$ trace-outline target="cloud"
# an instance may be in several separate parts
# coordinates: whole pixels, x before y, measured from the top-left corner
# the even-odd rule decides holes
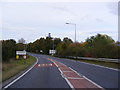
[[[22,37],[26,39],[27,39],[28,43],[29,41],[33,41],[36,39],[41,37],[45,37],[49,32],[52,33],[53,38],[55,36],[62,38],[64,38],[66,35],[74,40],[74,30],[75,30],[74,26],[64,24],[67,22],[76,23],[77,27],[77,35],[78,41],[85,41],[83,40],[87,38],[86,37],[99,33],[107,33],[111,35],[109,32],[117,33],[117,16],[110,12],[111,9],[108,9],[107,5],[110,3],[95,3],[97,2],[91,3],[66,3],[17,3],[13,2],[15,3],[7,3],[3,5],[3,30],[3,39],[9,38],[13,38],[18,39]]]
[[[97,22],[103,23],[104,21],[104,20],[97,18],[96,17],[96,21],[99,21]]]
[[[110,12],[111,13],[115,15],[118,15],[118,2],[111,2],[113,3],[109,3],[108,6],[107,6]]]

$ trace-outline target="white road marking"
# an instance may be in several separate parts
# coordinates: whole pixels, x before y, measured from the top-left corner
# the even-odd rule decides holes
[[[37,65],[40,67],[40,64]]]
[[[78,61],[76,62],[76,61],[72,60],[69,61],[75,62],[77,63],[77,62],[82,63],[95,66],[108,69],[118,71],[120,71],[119,69],[116,69],[104,66],[94,64],[83,62]],[[68,61],[69,59],[64,59]]]
[[[76,71],[70,67],[69,68],[75,72],[75,73],[81,77],[84,75],[80,74]]]
[[[63,73],[60,68],[57,69],[60,71],[61,75],[66,81],[70,87],[71,88],[74,90],[75,90],[73,86],[70,82],[66,77],[64,77]]]
[[[61,74],[61,75],[66,81],[70,87],[71,88],[74,90],[75,90],[73,86],[69,81],[68,79],[63,77],[63,73],[58,66],[53,60],[51,60],[57,67]]]
[[[75,72],[81,77],[82,76],[83,78],[84,80],[84,78],[91,82],[91,83],[104,90],[105,89],[91,80],[84,76],[79,74],[79,73],[70,67],[69,68]],[[58,68],[58,69],[61,73],[62,77],[66,80],[69,86],[73,89],[74,89],[73,85],[69,82],[68,78],[66,78],[63,74],[63,73],[59,67]],[[68,66],[58,61],[56,62],[58,62],[66,66]],[[54,62],[57,67],[58,65]],[[53,61],[52,60],[52,62],[53,62]]]
[[[104,88],[94,82],[83,75],[82,76],[83,77],[98,87],[102,89]],[[80,76],[81,76],[78,72],[73,69],[70,67],[68,68],[70,68]]]
[[[37,60],[35,64],[29,69],[24,73],[14,80],[3,88],[7,88],[13,84],[25,75],[31,70],[32,70],[32,68],[38,63],[38,59],[39,58],[35,57]]]
[[[48,64],[51,66],[52,66],[52,64]]]
[[[104,66],[93,64],[82,62],[78,62],[81,63],[82,63],[95,66],[108,69],[118,71],[120,70],[116,69]]]
[[[83,78],[79,78],[71,77],[67,77],[65,78],[72,79],[85,79]]]
[[[106,90],[104,88],[97,84],[91,80],[84,76],[83,77],[95,85],[104,90]]]
[[[74,72],[72,71],[61,71],[64,72]]]

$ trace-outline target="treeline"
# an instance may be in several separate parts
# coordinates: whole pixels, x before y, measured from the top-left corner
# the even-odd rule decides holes
[[[4,40],[0,41],[2,44],[2,61],[4,62],[8,62],[11,58],[15,58],[16,56],[16,51],[19,50],[24,50],[25,48],[23,47],[27,46],[21,42],[16,43],[16,41],[12,39],[8,40]],[[20,40],[21,40],[21,39],[20,38]]]
[[[15,57],[16,45],[16,41],[12,39],[8,40],[4,40],[0,42],[2,42],[2,61],[4,61],[5,62],[11,60],[9,59]]]
[[[45,54],[49,55],[49,50],[55,49],[57,51],[55,55],[60,57],[71,56],[88,57],[105,58],[120,58],[120,55],[119,57],[118,53],[120,50],[120,46],[116,45],[120,42],[115,42],[110,36],[106,35],[97,34],[96,36],[92,36],[86,39],[85,42],[80,42],[82,43],[77,42],[73,42],[71,39],[66,37],[62,40],[59,38],[54,38],[50,37],[42,38],[38,39],[32,43],[25,44],[25,40],[23,38],[18,41],[20,42],[16,43],[16,41],[12,39],[8,40],[2,40],[2,57],[3,61],[9,61],[11,57],[12,58],[15,58],[15,54],[17,50],[28,50],[26,51],[31,52]]]
[[[32,43],[29,43],[27,46],[27,51],[37,53],[49,54],[49,50],[54,49],[57,51],[55,55],[60,57],[71,56],[88,57],[105,58],[120,58],[119,54],[118,56],[118,51],[120,51],[120,46],[117,45],[118,42],[115,42],[110,36],[106,35],[97,34],[96,36],[91,36],[91,37],[86,39],[85,42],[81,42],[81,43],[78,42],[74,43],[76,42],[72,43],[74,42],[69,38],[67,38],[67,37],[62,40],[59,38],[54,38],[54,39],[51,37],[41,38]],[[40,51],[42,50],[43,52]]]

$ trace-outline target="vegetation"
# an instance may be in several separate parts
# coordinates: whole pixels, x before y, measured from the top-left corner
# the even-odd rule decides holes
[[[2,60],[6,62],[7,61],[9,61],[11,57],[12,58],[16,56],[15,55],[16,51],[15,53],[16,47],[16,41],[12,39],[8,40],[4,41],[3,39],[2,44]]]
[[[20,72],[25,69],[32,65],[36,60],[34,57],[30,56],[25,60],[24,59],[18,60],[10,59],[9,62],[3,62],[2,75],[2,81],[4,81],[19,73]]]
[[[27,50],[29,52],[40,53],[45,54],[49,54],[49,50],[52,49],[54,49],[58,52],[55,55],[60,57],[71,56],[89,57],[104,58],[120,58],[120,55],[119,57],[118,53],[120,50],[119,42],[115,42],[110,36],[106,35],[97,34],[96,36],[92,36],[89,38],[87,38],[85,42],[78,43],[80,42],[73,43],[73,41],[69,38],[65,37],[62,41],[60,38],[54,38],[54,39],[51,37],[41,38],[37,40],[32,43],[25,44],[25,41],[22,37],[20,40],[19,39],[17,44],[16,41],[12,39],[8,40],[3,40],[2,43],[2,56],[3,62],[9,62],[10,58],[15,58],[15,54],[16,50]]]
[[[80,59],[69,58],[69,60],[73,60],[87,63],[99,65],[108,67],[118,69],[120,69],[120,63],[111,62],[101,61],[90,60]],[[67,56],[67,58],[68,58],[68,57]]]
[[[104,58],[120,58],[120,55],[119,57],[118,53],[120,50],[120,46],[118,46],[118,42],[115,42],[110,36],[106,35],[97,34],[96,36],[92,36],[89,38],[87,38],[85,42],[78,43],[80,42],[72,43],[74,42],[70,39],[66,37],[63,40],[63,41],[59,38],[55,38],[54,41],[52,37],[46,37],[46,39],[42,38],[39,39],[32,43],[30,43],[27,45],[27,49],[29,52],[42,53],[39,51],[41,50],[44,52],[41,52],[44,54],[49,54],[49,50],[52,49],[54,49],[58,52],[55,55],[60,57],[71,56],[89,57]]]
[[[26,44],[24,39],[22,37],[19,41],[18,39],[18,43],[14,40],[12,39],[8,40],[4,40],[0,41],[1,43],[2,41],[2,51],[3,71],[3,81],[9,78],[17,73],[22,70],[26,68],[30,65],[36,60],[32,58],[34,57],[31,57],[26,60],[20,60],[16,61],[15,58],[16,54],[15,56],[17,50],[26,50],[29,52],[40,53],[49,55],[49,50],[54,49],[58,52],[54,55],[60,57],[72,56],[85,57],[108,58],[119,58],[120,60],[120,56],[118,54],[120,51],[120,42],[115,42],[111,37],[107,35],[97,34],[96,36],[92,36],[86,39],[85,42],[80,42],[82,43],[77,42],[73,42],[70,38],[66,37],[62,40],[59,38],[53,38],[49,36],[50,37],[42,38],[38,39],[32,43],[30,43]],[[111,66],[116,67],[117,64],[115,64],[107,63],[106,66]],[[102,65],[106,64],[104,63],[106,62],[102,63],[101,62],[98,64]],[[96,63],[95,60],[94,62],[90,62],[91,63]],[[90,61],[88,61],[84,60],[84,61],[88,62]]]

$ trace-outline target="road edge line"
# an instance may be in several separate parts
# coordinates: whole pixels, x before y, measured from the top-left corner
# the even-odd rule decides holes
[[[95,66],[98,67],[109,69],[109,70],[120,71],[120,70],[115,68],[104,66],[96,64],[89,63],[80,61],[77,61],[77,62],[82,63]],[[71,60],[73,62],[76,62],[74,59]],[[70,60],[70,59],[64,59],[66,60]]]
[[[109,69],[109,70],[120,71],[119,69],[117,69],[105,66],[94,64],[84,62],[80,62],[78,63],[82,63],[95,66],[98,67]]]
[[[14,80],[2,88],[7,88],[13,84],[25,75],[31,70],[32,70],[34,66],[38,63],[38,59],[39,58],[35,57],[37,61],[35,62],[31,68],[30,68],[25,72]]]

